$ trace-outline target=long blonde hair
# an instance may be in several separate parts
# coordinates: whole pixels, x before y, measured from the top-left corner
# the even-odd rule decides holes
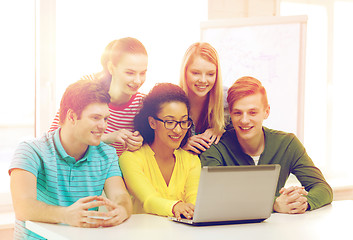
[[[219,59],[218,55],[216,51],[209,43],[203,42],[198,42],[191,45],[187,50],[184,56],[182,63],[180,75],[180,81],[179,85],[183,88],[187,95],[189,95],[186,81],[186,74],[188,66],[191,64],[196,56],[199,56],[208,61],[216,65],[217,70],[216,75],[216,79],[215,84],[208,94],[208,98],[207,109],[205,105],[201,114],[200,119],[205,119],[207,113],[207,123],[202,126],[200,130],[203,132],[208,128],[213,128],[216,132],[218,134],[223,132],[225,123],[224,124],[223,92],[223,87],[221,75]]]

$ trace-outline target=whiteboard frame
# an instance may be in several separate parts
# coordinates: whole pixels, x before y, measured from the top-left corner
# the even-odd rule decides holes
[[[282,24],[287,24],[300,23],[300,37],[299,35],[300,43],[299,49],[298,78],[298,94],[297,117],[297,130],[296,134],[302,143],[304,143],[304,113],[305,91],[305,76],[306,54],[306,41],[307,23],[308,17],[305,15],[301,15],[297,16],[275,16],[257,17],[241,18],[225,19],[213,20],[205,21],[200,23],[200,38],[203,42],[203,32],[208,29],[213,28],[231,28],[253,26],[269,25]]]

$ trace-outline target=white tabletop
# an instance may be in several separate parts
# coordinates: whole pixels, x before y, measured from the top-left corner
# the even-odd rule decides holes
[[[27,228],[50,240],[79,239],[90,240],[88,239],[101,240],[120,239],[124,240],[133,239],[153,240],[166,239],[191,240],[200,239],[204,240],[211,239],[259,239],[264,240],[269,239],[273,240],[278,239],[293,239],[297,240],[302,239],[353,239],[353,221],[351,216],[353,213],[353,201],[336,201],[331,204],[316,210],[307,212],[303,214],[292,215],[276,213],[262,223],[223,225],[202,227],[192,226],[174,222],[166,218],[153,215],[145,214],[132,215],[126,222],[118,226],[106,228],[80,228],[57,224],[52,224],[27,221],[26,224]]]

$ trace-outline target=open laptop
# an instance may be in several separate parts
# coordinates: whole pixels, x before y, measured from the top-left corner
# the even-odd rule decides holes
[[[270,217],[273,207],[274,199],[281,165],[275,164],[273,165],[229,166],[219,166],[215,167],[207,166],[202,168],[193,218],[192,220],[184,219],[179,220],[174,217],[170,217],[172,220],[193,225],[207,225],[222,224],[245,223],[260,222]]]

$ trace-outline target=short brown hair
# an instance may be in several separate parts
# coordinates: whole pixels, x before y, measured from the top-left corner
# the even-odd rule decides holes
[[[80,80],[68,86],[61,99],[59,116],[60,124],[64,123],[68,110],[71,109],[77,114],[78,118],[80,118],[82,112],[85,107],[92,103],[105,103],[110,104],[110,96],[108,92],[104,90],[101,84],[90,80]]]
[[[228,93],[227,100],[229,106],[229,110],[231,113],[234,104],[236,101],[247,96],[255,94],[260,93],[262,94],[264,106],[267,107],[268,105],[268,101],[266,91],[264,87],[261,82],[257,79],[253,77],[248,76],[244,76],[235,81],[235,83],[228,89]]]

